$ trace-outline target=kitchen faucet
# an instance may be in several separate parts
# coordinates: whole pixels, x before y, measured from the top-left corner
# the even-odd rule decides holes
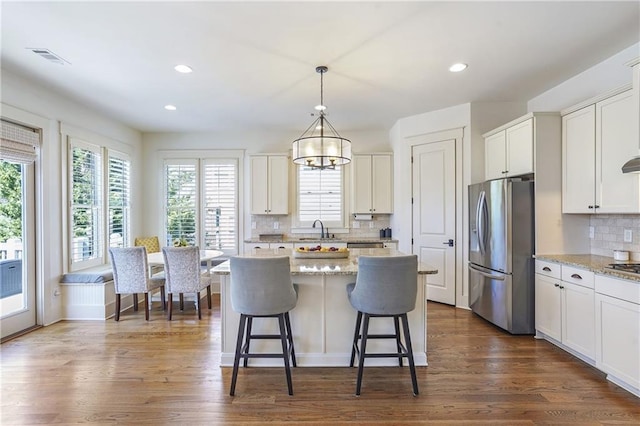
[[[312,228],[316,228],[316,223],[319,222],[321,227],[321,239],[328,238],[329,238],[328,230],[327,228],[326,235],[325,237],[325,229],[323,224],[321,220],[318,219],[314,221],[312,225]]]

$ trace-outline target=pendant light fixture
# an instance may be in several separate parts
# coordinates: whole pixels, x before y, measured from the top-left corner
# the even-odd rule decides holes
[[[341,137],[335,129],[329,122],[325,115],[326,106],[324,105],[323,92],[323,76],[329,69],[325,66],[318,66],[315,71],[320,74],[320,104],[314,108],[318,111],[319,116],[303,133],[299,138],[293,141],[293,163],[309,167],[313,169],[335,169],[336,166],[347,164],[351,161],[351,143],[348,139]]]

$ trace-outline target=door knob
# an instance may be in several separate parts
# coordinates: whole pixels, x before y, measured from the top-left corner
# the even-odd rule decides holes
[[[454,245],[454,241],[453,239],[449,239],[447,242],[443,242],[444,245],[448,245],[449,247],[453,247]]]

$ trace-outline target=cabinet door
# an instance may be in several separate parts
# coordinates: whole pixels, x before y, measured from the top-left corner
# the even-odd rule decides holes
[[[640,305],[596,293],[595,297],[596,303],[596,367],[638,389],[640,388],[640,338]]]
[[[599,205],[597,213],[640,213],[640,191],[638,175],[633,173],[623,174],[620,169],[624,163],[638,154],[638,140],[634,138],[633,98],[631,89],[596,104],[596,204]]]
[[[393,185],[392,162],[392,155],[372,155],[372,170],[371,181],[373,182],[372,193],[372,207],[373,213],[384,214],[389,214],[393,213],[393,200],[392,189]]]
[[[561,318],[562,307],[561,300],[561,292],[559,286],[559,280],[538,274],[535,275],[535,315],[536,329],[548,336],[560,342],[562,337]]]
[[[268,185],[269,202],[268,213],[273,214],[285,215],[289,213],[288,199],[289,189],[288,184],[289,178],[288,174],[289,158],[283,155],[281,156],[268,156],[268,173],[267,177]]]
[[[353,183],[352,187],[353,191],[352,200],[353,198],[352,213],[372,213],[372,160],[370,155],[355,155],[352,157],[353,179]]]
[[[255,156],[250,159],[251,210],[251,214],[260,215],[268,214],[268,184],[267,180],[268,166],[268,156]]]
[[[592,289],[561,281],[563,299],[562,304],[562,343],[580,353],[592,359],[595,359],[595,320],[594,297],[594,290]]]
[[[562,178],[562,203],[563,213],[594,213],[595,199],[595,105],[591,105],[562,117],[562,151],[563,157]]]
[[[506,148],[507,168],[506,166],[507,176],[517,176],[534,172],[533,163],[533,120],[532,118],[506,129]]]
[[[505,150],[506,135],[504,131],[501,131],[485,138],[485,179],[488,180],[505,177],[507,171],[506,166],[506,148]]]

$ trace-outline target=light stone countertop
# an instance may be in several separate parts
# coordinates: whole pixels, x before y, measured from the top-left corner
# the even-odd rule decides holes
[[[335,259],[322,259],[294,258],[291,249],[266,249],[254,250],[250,253],[246,253],[240,257],[259,257],[290,256],[291,272],[292,275],[356,275],[358,270],[357,260],[359,256],[400,256],[405,254],[393,249],[375,248],[373,249],[349,249],[349,258]],[[225,261],[211,270],[212,274],[223,275],[230,275],[230,261]],[[437,269],[419,262],[418,267],[418,274],[438,274]]]
[[[634,263],[631,261],[616,261],[611,257],[587,254],[574,254],[552,255],[547,254],[543,255],[536,255],[535,259],[568,265],[583,268],[598,274],[605,275],[609,275],[618,278],[640,282],[640,275],[636,274],[625,273],[607,268],[609,264],[620,263]]]
[[[328,244],[332,243],[359,243],[382,242],[382,243],[389,242],[398,243],[399,240],[391,238],[367,237],[346,237],[324,238],[325,239],[310,237],[302,237],[298,238],[291,236],[292,237],[272,238],[255,238],[245,239],[243,243],[315,243],[324,243]]]

